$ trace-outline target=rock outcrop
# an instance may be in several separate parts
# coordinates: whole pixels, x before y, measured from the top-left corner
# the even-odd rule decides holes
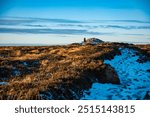
[[[104,81],[102,81],[100,82],[109,83],[116,84],[120,84],[120,81],[118,76],[114,68],[109,65],[106,65],[105,70],[104,68],[103,79],[100,79]]]
[[[85,45],[89,44],[94,45],[99,44],[105,42],[97,38],[90,38],[88,39],[84,38],[84,42],[83,40],[82,45]]]

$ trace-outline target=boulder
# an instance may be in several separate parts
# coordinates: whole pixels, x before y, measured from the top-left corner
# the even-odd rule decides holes
[[[99,44],[105,42],[97,38],[90,38],[88,39],[84,38],[84,42],[83,40],[82,45],[85,45],[89,44],[94,45]]]
[[[106,65],[103,71],[100,82],[105,83],[119,84],[120,84],[120,80],[114,68],[107,64]]]

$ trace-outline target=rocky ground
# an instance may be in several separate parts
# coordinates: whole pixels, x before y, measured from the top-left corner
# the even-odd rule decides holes
[[[149,91],[150,67],[150,45],[136,45],[120,43],[101,43],[94,45],[89,44],[85,45],[78,44],[74,44],[62,46],[41,46],[33,47],[35,46],[25,47],[0,47],[0,99],[149,99]],[[122,94],[127,94],[133,91],[128,88],[135,89],[141,85],[141,90],[137,89],[141,92],[145,92],[138,94],[141,96],[138,96],[133,92],[132,95],[125,96]],[[133,77],[131,73],[139,70],[143,70],[142,72],[135,74],[133,80],[138,82],[127,82]],[[111,94],[106,92],[112,92],[116,90],[116,96]],[[122,56],[125,50],[129,53],[123,56]],[[134,64],[139,65],[134,67],[129,67]],[[125,68],[121,67],[121,64],[126,65]],[[96,94],[98,97],[91,97]],[[96,87],[94,91],[93,91],[92,87]],[[129,70],[125,71],[127,66]],[[119,58],[115,58],[120,55],[120,60]],[[133,58],[131,62],[129,58]],[[144,71],[145,76],[142,75]],[[98,93],[96,91],[98,86]],[[140,67],[142,69],[136,69]],[[144,68],[142,65],[145,64]],[[123,80],[126,78],[128,80]],[[92,92],[96,92],[95,94]],[[108,86],[111,85],[112,87]]]

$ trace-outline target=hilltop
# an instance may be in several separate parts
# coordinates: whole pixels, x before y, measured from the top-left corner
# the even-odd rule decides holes
[[[107,60],[111,60],[118,56],[122,55],[120,48],[126,48],[131,49],[137,51],[135,55],[139,55],[140,56],[137,61],[141,63],[149,62],[150,60],[149,56],[150,52],[150,45],[137,45],[122,43],[108,43],[105,42],[97,44],[87,44],[83,45],[79,44],[74,44],[59,46],[39,46],[41,47],[36,46],[18,47],[0,47],[0,99],[84,99],[83,94],[86,100],[87,95],[85,95],[85,91],[87,91],[91,88],[93,83],[98,83],[115,85],[119,86],[122,85],[122,81],[119,76],[118,72],[112,64],[107,64],[110,62],[104,62]],[[147,95],[149,95],[148,91],[146,90]],[[148,75],[150,70],[147,70]]]

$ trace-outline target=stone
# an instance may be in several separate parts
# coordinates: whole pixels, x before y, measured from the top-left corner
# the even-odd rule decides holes
[[[85,45],[89,44],[94,45],[99,44],[105,42],[97,38],[90,38],[88,39],[84,38],[84,42],[83,40],[82,45]]]
[[[103,72],[103,76],[101,80],[102,83],[109,83],[116,84],[120,84],[120,80],[114,68],[109,65],[106,64],[106,65]]]

